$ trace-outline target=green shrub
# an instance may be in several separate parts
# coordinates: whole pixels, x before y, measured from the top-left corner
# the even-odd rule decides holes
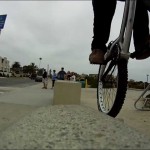
[[[88,85],[90,85],[91,88],[97,88],[98,82],[96,81],[98,81],[97,77],[86,77]]]

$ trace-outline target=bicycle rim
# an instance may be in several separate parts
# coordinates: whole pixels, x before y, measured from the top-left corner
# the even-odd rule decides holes
[[[107,75],[103,78],[101,76],[102,65],[100,65],[98,76],[98,80],[97,95],[97,103],[99,111],[100,111],[110,116],[114,117],[118,116],[117,115],[120,111],[124,102],[125,97],[126,95],[127,87],[128,75],[127,64],[127,60],[123,59],[120,60],[116,62],[110,67],[110,64],[112,64],[112,62],[107,63],[105,70],[103,74],[105,74],[107,71]]]

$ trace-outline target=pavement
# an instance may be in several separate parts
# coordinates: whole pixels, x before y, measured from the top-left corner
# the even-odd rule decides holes
[[[15,104],[19,104],[35,106],[46,106],[51,104],[51,101],[53,97],[53,90],[43,89],[42,88],[42,83],[39,83],[39,84],[22,88],[14,88],[4,87],[6,88],[0,87],[0,90],[1,92],[3,88],[4,93],[0,95],[0,102],[11,103]],[[5,92],[4,90],[5,88]]]
[[[53,95],[53,89],[51,89],[51,84],[50,82],[47,89],[42,89],[42,83],[33,86],[22,88],[13,88],[5,87],[7,88],[0,87],[1,92],[0,97],[0,149],[150,149],[150,143],[149,145],[150,138],[149,123],[150,125],[149,112],[143,112],[135,110],[133,104],[136,99],[142,91],[138,91],[130,90],[128,91],[126,100],[122,109],[117,118],[112,118],[101,113],[97,110],[96,99],[96,89],[91,89],[89,88],[81,90],[81,105],[52,105]]]

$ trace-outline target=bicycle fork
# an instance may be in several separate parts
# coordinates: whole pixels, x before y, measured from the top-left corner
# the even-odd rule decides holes
[[[129,50],[131,39],[133,26],[135,14],[137,0],[126,0],[124,10],[122,22],[120,32],[119,37],[115,40],[110,48],[110,53],[109,51],[108,58],[109,56],[113,50],[114,46],[118,45],[120,48],[121,49],[120,54],[120,58],[124,58],[128,60],[130,55]]]
[[[109,43],[108,47],[108,51],[106,53],[104,57],[104,61],[105,60],[103,65],[101,65],[102,69],[100,74],[102,78],[102,76],[104,71],[105,71],[106,65],[110,60],[116,61],[116,62],[120,59],[126,59],[128,62],[128,60],[130,56],[129,50],[131,39],[133,26],[135,14],[136,4],[137,0],[126,0],[124,10],[122,22],[121,27],[120,33],[118,38],[114,41]],[[112,64],[111,66],[113,66]]]

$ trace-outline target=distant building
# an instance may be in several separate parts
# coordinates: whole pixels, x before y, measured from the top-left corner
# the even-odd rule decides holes
[[[11,71],[10,70],[9,59],[8,61],[6,57],[1,57],[0,55],[0,72],[6,74],[7,74]]]

